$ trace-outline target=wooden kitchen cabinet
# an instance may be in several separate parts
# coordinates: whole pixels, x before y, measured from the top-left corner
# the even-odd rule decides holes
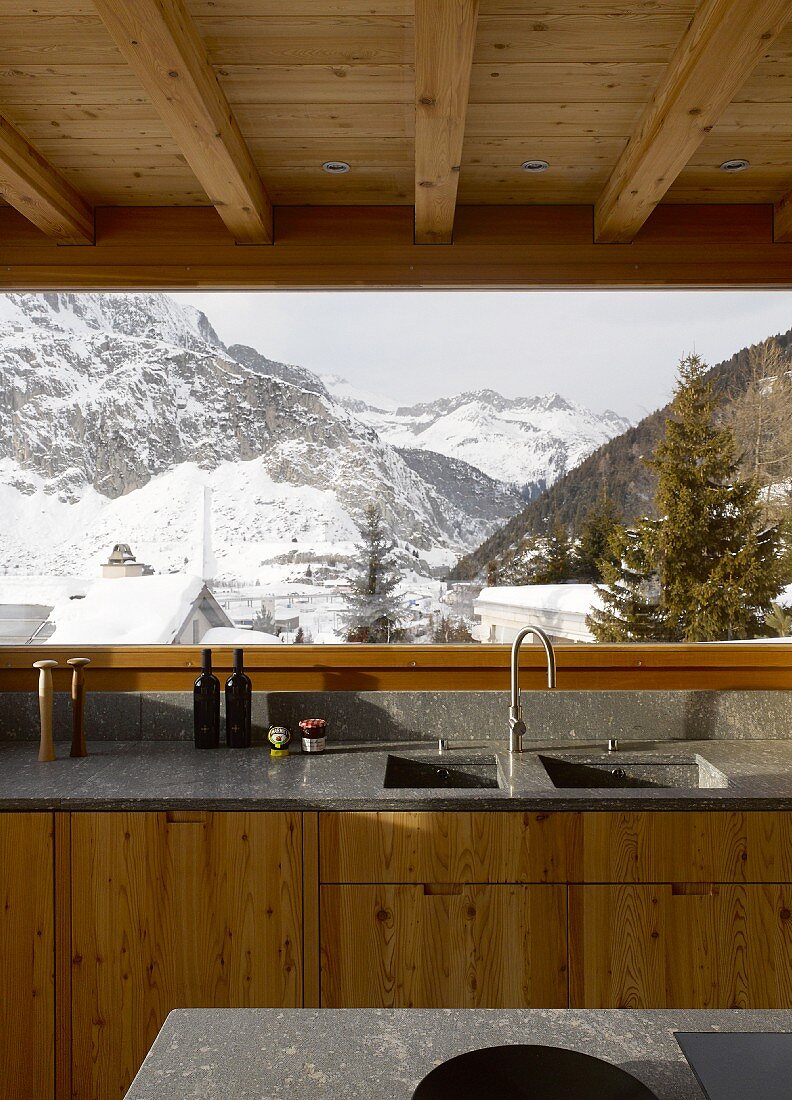
[[[570,996],[571,1007],[600,1008],[792,1008],[792,886],[777,884],[717,884],[679,883],[570,886],[569,893]]]
[[[168,1012],[175,1007],[299,1007],[302,1002],[302,928],[301,825],[299,813],[77,813],[72,815],[71,858],[72,930],[72,1096],[78,1100],[121,1100]]]
[[[461,1008],[567,1007],[566,888],[549,885],[434,884],[325,885],[321,889],[321,1002],[323,1007],[438,1007]]]
[[[55,1025],[54,938],[54,866],[53,815],[49,813],[11,813],[0,813],[0,1100],[52,1100],[54,1092]]]

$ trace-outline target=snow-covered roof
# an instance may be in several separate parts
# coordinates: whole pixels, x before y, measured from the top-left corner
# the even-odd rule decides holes
[[[90,581],[82,599],[62,598],[55,605],[50,616],[55,625],[55,630],[48,643],[57,645],[100,644],[171,644],[184,624],[193,604],[202,592],[205,584],[200,577],[181,574],[101,579]]]
[[[595,607],[601,606],[593,584],[577,584],[556,584],[488,587],[483,589],[477,598],[476,605],[505,606],[525,610],[539,610],[562,611],[575,614],[586,615]]]
[[[32,604],[53,607],[57,602],[72,597],[84,595],[95,582],[92,579],[53,575],[13,576],[0,576],[0,605],[9,604]]]
[[[243,647],[247,645],[284,644],[284,639],[266,632],[242,628],[228,627],[213,627],[206,631],[201,640],[201,645],[236,646]]]

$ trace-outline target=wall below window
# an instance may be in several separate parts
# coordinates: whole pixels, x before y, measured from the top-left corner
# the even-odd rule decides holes
[[[624,740],[783,739],[792,737],[788,691],[555,691],[526,692],[523,698],[529,741],[600,741],[616,736]],[[300,717],[325,717],[328,722],[328,735],[331,741],[431,741],[441,736],[454,740],[507,739],[508,693],[485,691],[390,692],[386,691],[336,692],[254,692],[254,739],[263,741],[268,724],[285,723],[296,733]],[[86,699],[86,724],[89,740],[189,740],[192,736],[192,696],[190,692],[92,692]],[[35,740],[39,735],[38,698],[33,692],[0,692],[0,740]],[[71,712],[68,694],[61,692],[55,696],[55,736],[59,741],[71,738]]]

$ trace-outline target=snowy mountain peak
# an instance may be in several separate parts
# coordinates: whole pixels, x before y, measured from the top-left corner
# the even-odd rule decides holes
[[[165,294],[87,293],[47,292],[38,294],[0,294],[0,327],[7,326],[18,332],[31,327],[41,330],[93,337],[100,333],[109,335],[161,341],[182,348],[208,347],[223,350],[223,344],[204,314],[192,307],[182,307]]]

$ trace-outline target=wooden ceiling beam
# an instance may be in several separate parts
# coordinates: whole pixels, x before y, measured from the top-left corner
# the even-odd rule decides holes
[[[702,0],[595,206],[595,239],[605,243],[629,243],[635,236],[714,125],[792,15],[792,0]]]
[[[478,12],[478,0],[415,0],[415,243],[420,244],[451,244],[452,238]]]
[[[92,244],[94,239],[94,219],[92,207],[79,193],[24,137],[8,120],[0,116],[0,195],[12,206],[51,238],[62,244]]]
[[[95,0],[95,7],[124,58],[140,80],[156,110],[194,174],[238,244],[266,244],[272,242],[272,206],[244,138],[209,61],[204,44],[182,0]]]

